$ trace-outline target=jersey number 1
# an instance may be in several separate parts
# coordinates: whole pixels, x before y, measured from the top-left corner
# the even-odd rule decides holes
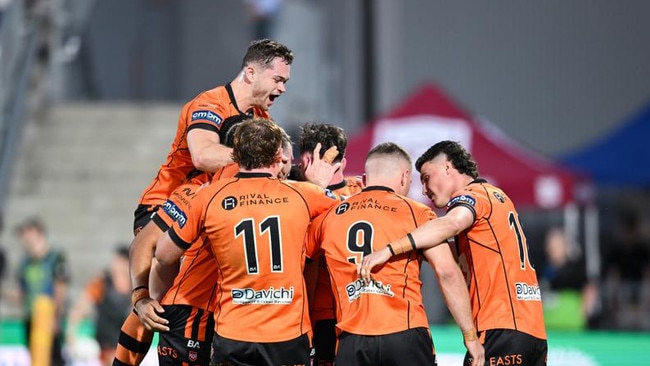
[[[530,260],[528,259],[528,250],[525,237],[521,228],[521,226],[514,212],[509,212],[508,219],[511,230],[514,230],[516,238],[518,244],[518,248],[520,261],[520,267],[523,271],[526,268],[525,263],[527,259],[529,264],[530,268],[534,270],[534,267],[530,264]]]
[[[258,274],[259,270],[257,248],[257,237],[255,233],[255,223],[253,219],[246,219],[239,222],[235,227],[235,237],[243,236],[244,251],[246,259],[247,270],[248,274]],[[282,251],[280,231],[280,220],[278,216],[271,216],[263,219],[259,226],[260,236],[266,233],[269,233],[269,240],[271,259],[271,272],[282,272]]]

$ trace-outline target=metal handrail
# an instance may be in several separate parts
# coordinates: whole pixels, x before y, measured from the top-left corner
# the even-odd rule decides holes
[[[6,10],[0,24],[0,213],[4,211],[13,165],[22,135],[25,113],[27,89],[35,57],[37,41],[36,33],[33,26],[28,22],[24,15],[24,6],[23,1],[14,1]]]

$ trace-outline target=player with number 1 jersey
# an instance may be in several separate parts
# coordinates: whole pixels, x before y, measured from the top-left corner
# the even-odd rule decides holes
[[[465,189],[455,192],[448,204],[448,210],[463,208],[471,210],[475,218],[472,229],[461,232],[456,238],[459,264],[467,280],[476,325],[479,332],[491,329],[511,329],[520,331],[541,339],[547,339],[543,321],[539,321],[543,316],[541,296],[536,273],[529,260],[525,237],[520,224],[517,212],[508,196],[500,189],[479,178],[467,185]]]

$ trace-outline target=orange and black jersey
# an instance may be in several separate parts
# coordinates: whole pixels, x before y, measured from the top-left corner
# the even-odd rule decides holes
[[[475,321],[478,331],[493,329],[514,329],[541,339],[546,339],[540,290],[535,270],[529,260],[526,238],[519,221],[518,214],[510,198],[500,189],[478,178],[461,190],[454,193],[447,205],[447,210],[462,209],[469,209],[474,217],[474,223],[455,238],[459,264],[467,282]]]
[[[160,303],[164,305],[189,305],[211,312],[215,312],[216,302],[214,295],[216,284],[214,280],[216,275],[214,258],[206,241],[200,238],[184,253],[179,272],[175,278],[173,284],[164,295]],[[187,220],[187,212],[191,209],[192,201],[196,194],[203,186],[195,183],[180,185],[157,212],[153,219],[154,223],[165,233],[174,222],[184,225]],[[223,178],[232,177],[235,173],[232,168],[233,164],[237,169],[237,164],[233,163],[217,171],[213,177]]]
[[[421,258],[418,252],[411,252],[394,257],[375,273],[370,284],[365,284],[357,275],[357,265],[365,255],[384,248],[387,243],[402,237],[419,226],[435,217],[434,213],[429,207],[396,193],[387,187],[371,186],[352,196],[313,221],[307,236],[307,256],[323,253],[329,270],[336,303],[337,328],[341,331],[361,335],[380,335],[402,331],[413,328],[429,326],[420,291],[422,284],[419,278]]]
[[[352,176],[348,177],[345,177],[344,180],[337,184],[331,185],[326,188],[331,191],[342,199],[346,199],[352,195],[360,192],[363,188],[362,182],[360,177]]]
[[[235,340],[251,342],[276,342],[294,339],[311,330],[308,314],[304,280],[302,274],[305,259],[304,238],[311,219],[338,202],[330,192],[310,183],[281,181],[263,173],[240,173],[234,178],[218,180],[198,192],[187,215],[187,221],[183,226],[177,221],[168,232],[172,240],[181,248],[187,248],[204,234],[216,261],[216,277],[211,281],[218,284],[216,299],[218,309],[215,315],[215,330],[220,336]]]
[[[192,324],[186,330],[192,331],[212,324],[212,313],[215,309],[214,284],[214,260],[212,254],[202,246],[204,242],[200,241],[190,249],[185,252],[184,259],[171,287],[165,294],[161,300],[162,305],[188,305],[192,307],[190,316],[187,320]],[[207,181],[234,176],[238,171],[238,165],[233,163],[220,169],[213,174],[202,172],[174,190],[166,201],[160,207],[152,217],[153,222],[164,232],[177,220],[186,221],[187,208],[195,194]],[[153,331],[147,330],[135,314],[131,313],[124,322],[121,329],[114,362],[115,365],[140,365],[150,347],[153,337]],[[182,307],[181,312],[187,307]]]
[[[139,205],[149,205],[154,206],[162,204],[176,187],[188,181],[192,176],[200,173],[194,168],[187,142],[187,135],[190,130],[197,128],[208,130],[218,133],[224,120],[229,117],[244,114],[248,114],[257,117],[270,118],[268,112],[260,108],[256,107],[249,111],[240,111],[229,83],[201,93],[185,104],[180,113],[176,135],[172,144],[165,163],[159,169],[157,175],[150,184],[143,192],[139,201]]]
[[[217,181],[223,178],[231,178],[237,175],[239,171],[239,166],[238,164],[233,162],[217,170],[212,176],[211,180],[212,182]]]
[[[310,313],[312,324],[323,319],[336,319],[334,308],[335,304],[331,286],[330,278],[325,261],[321,260],[318,264],[318,272],[316,280],[314,296],[310,309]],[[331,185],[327,187],[333,193],[342,200],[344,200],[353,195],[360,192],[363,188],[359,177],[347,177],[338,184]]]

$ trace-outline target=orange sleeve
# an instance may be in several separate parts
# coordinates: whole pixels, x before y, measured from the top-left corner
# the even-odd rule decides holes
[[[217,93],[214,89],[203,94],[189,103],[184,111],[184,117],[187,121],[188,130],[195,128],[200,128],[210,130],[218,133],[224,120],[232,114],[229,110],[229,102],[228,98],[215,98],[213,95]]]
[[[169,232],[171,238],[177,246],[186,250],[199,238],[202,233],[202,228],[205,217],[205,208],[215,193],[214,188],[220,186],[216,182],[199,190],[195,194],[190,205],[187,206],[185,213],[184,220],[177,220],[170,229]]]

